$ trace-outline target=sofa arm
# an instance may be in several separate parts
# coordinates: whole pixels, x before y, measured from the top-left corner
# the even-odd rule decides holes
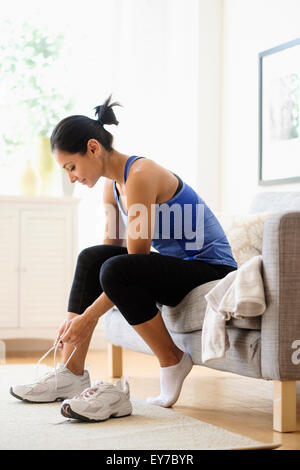
[[[262,375],[265,379],[282,380],[300,380],[300,374],[300,211],[287,211],[272,215],[265,221],[262,246],[263,268],[262,272],[264,281],[266,301],[267,308],[262,316],[261,333],[261,367]]]

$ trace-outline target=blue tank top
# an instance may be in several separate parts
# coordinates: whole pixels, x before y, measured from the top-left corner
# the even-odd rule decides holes
[[[218,220],[202,198],[188,185],[177,177],[182,184],[181,188],[175,194],[171,199],[161,204],[156,204],[155,209],[155,224],[152,245],[159,253],[187,260],[200,260],[212,264],[228,265],[237,268],[237,264],[233,256],[231,248],[224,231]],[[126,228],[128,225],[128,212],[125,213],[121,205],[118,194],[115,181],[113,181],[113,188],[114,196]],[[130,167],[135,160],[145,157],[132,156],[127,159],[124,171],[124,183],[126,184]]]

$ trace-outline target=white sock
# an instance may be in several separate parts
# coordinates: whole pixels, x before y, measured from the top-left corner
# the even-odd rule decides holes
[[[169,407],[173,405],[177,400],[180,394],[184,379],[188,374],[192,368],[193,363],[189,354],[184,353],[179,363],[171,366],[165,367],[160,367],[160,385],[161,389],[160,396],[156,397],[150,397],[146,399],[148,403],[164,407]]]

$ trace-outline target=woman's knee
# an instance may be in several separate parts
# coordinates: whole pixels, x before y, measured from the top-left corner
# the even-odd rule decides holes
[[[96,248],[99,249],[96,251],[102,251],[102,247],[101,245],[96,247],[95,246],[89,247],[86,248],[81,251],[78,256],[77,261],[79,264],[83,264],[84,265],[88,263],[92,260],[94,259]]]
[[[126,272],[128,271],[127,262],[129,255],[123,254],[125,255],[120,255],[112,257],[106,260],[102,265],[100,271],[100,283],[104,291],[113,285],[117,284],[118,282],[126,277]]]
[[[116,249],[122,249],[121,247],[117,247],[109,245],[95,245],[97,246],[88,247],[82,250],[78,255],[77,264],[81,266],[88,266],[93,263],[97,260],[101,261],[102,258],[104,261],[115,255]]]

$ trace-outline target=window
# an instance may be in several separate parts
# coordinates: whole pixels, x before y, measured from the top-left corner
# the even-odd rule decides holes
[[[2,5],[0,16],[1,41],[0,46],[0,127],[0,194],[20,194],[20,177],[27,160],[31,161],[32,166],[37,172],[38,146],[38,136],[49,137],[56,123],[66,116],[74,114],[84,114],[93,118],[93,108],[102,102],[112,91],[112,66],[111,68],[114,29],[113,24],[113,14],[114,2],[87,0],[84,3],[52,0],[45,9],[45,2],[33,0],[20,1],[12,0]],[[103,214],[101,202],[103,183],[92,190],[75,185],[74,196],[81,199],[79,210],[79,248],[101,242],[103,227]],[[51,195],[60,197],[62,193],[61,177],[62,171],[55,162],[56,173]]]
[[[52,0],[48,3],[37,0],[11,0],[1,5],[0,18],[0,194],[19,194],[19,177],[28,158],[36,166],[37,140],[39,135],[50,136],[53,126],[64,117],[73,114],[81,114],[93,117],[93,108],[104,101],[110,94],[125,107],[116,109],[120,126],[111,128],[116,149],[129,155],[141,155],[152,159],[178,174],[191,185],[196,186],[199,155],[199,72],[202,59],[199,54],[199,0],[86,0],[82,2],[67,0]],[[92,189],[75,184],[74,196],[81,198],[79,220],[79,248],[101,242],[103,226],[102,185],[101,181]],[[59,171],[52,195],[62,195]]]

